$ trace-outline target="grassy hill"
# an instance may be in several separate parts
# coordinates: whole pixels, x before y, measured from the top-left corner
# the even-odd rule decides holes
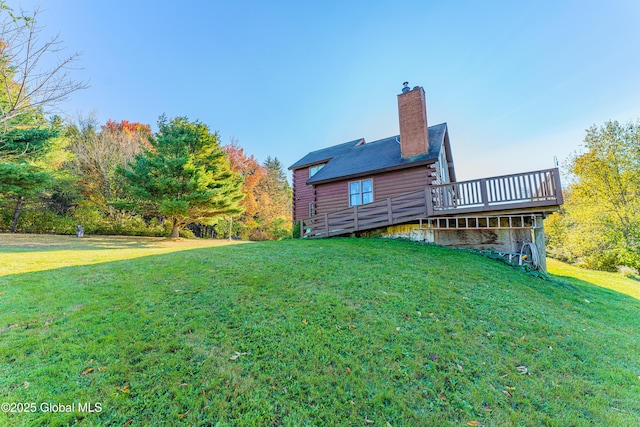
[[[0,238],[0,338],[0,403],[13,404],[0,413],[0,425],[114,425],[325,426],[329,425],[378,426],[469,425],[638,426],[640,415],[640,300],[573,278],[544,279],[474,253],[403,241],[366,239],[273,242],[193,249],[163,254],[156,244],[104,244],[97,254],[89,244],[4,244]]]

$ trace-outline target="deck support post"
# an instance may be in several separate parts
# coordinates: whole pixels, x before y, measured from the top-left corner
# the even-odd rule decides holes
[[[546,246],[545,242],[544,221],[542,217],[536,218],[536,223],[537,227],[533,228],[533,239],[537,249],[539,257],[539,270],[543,272],[543,273],[547,273],[546,258]]]

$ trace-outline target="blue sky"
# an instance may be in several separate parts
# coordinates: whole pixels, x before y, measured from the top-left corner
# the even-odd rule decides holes
[[[270,154],[289,166],[310,151],[360,138],[372,141],[398,134],[397,97],[404,81],[426,88],[429,124],[448,123],[458,180],[554,167],[554,155],[562,162],[581,145],[587,127],[612,119],[623,122],[640,118],[640,1],[491,1],[242,1],[42,0],[40,19],[46,34],[59,33],[68,53],[82,52],[75,78],[89,82],[90,88],[74,94],[61,107],[69,118],[95,111],[101,123],[110,118],[155,124],[160,114],[198,119],[220,133],[224,144],[233,136],[246,151],[262,161]],[[7,5],[32,9],[36,2],[7,0]]]

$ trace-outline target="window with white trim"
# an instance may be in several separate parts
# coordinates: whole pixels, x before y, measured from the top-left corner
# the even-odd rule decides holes
[[[317,165],[311,166],[309,169],[309,177],[310,177],[314,176],[317,172],[325,166],[325,164],[319,164]]]
[[[349,183],[349,206],[356,206],[373,202],[373,188],[372,179],[365,179],[367,180],[355,181]]]

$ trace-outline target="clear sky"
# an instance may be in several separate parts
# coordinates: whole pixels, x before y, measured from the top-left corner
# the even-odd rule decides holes
[[[554,167],[554,155],[562,162],[580,147],[587,127],[612,119],[624,122],[640,118],[640,2],[636,0],[580,1],[304,1],[287,1],[41,0],[40,22],[48,33],[59,33],[68,53],[82,52],[75,78],[89,82],[90,88],[72,95],[61,107],[70,118],[96,110],[101,123],[110,118],[155,124],[160,114],[198,119],[220,133],[224,144],[234,136],[245,150],[262,162],[268,155],[278,157],[287,167],[310,151],[360,138],[371,141],[398,134],[397,97],[404,81],[426,88],[429,124],[448,123],[458,180]],[[8,0],[7,5],[32,9],[35,1]]]

